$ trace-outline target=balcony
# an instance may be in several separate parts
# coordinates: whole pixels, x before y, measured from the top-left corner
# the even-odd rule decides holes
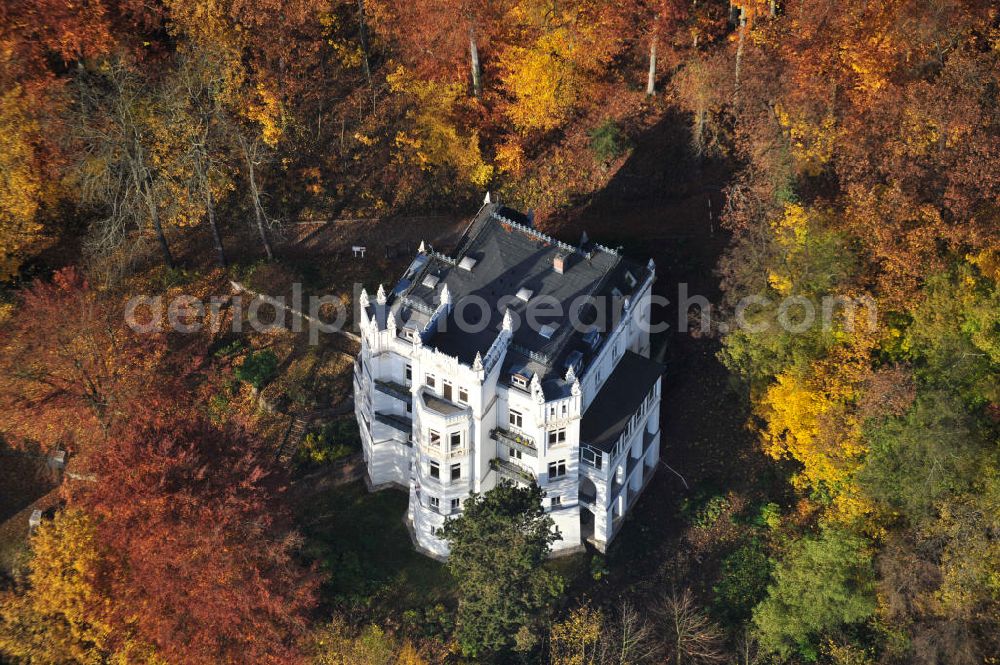
[[[491,437],[500,444],[505,445],[533,457],[538,457],[537,448],[532,438],[520,433],[501,428],[495,428],[490,433]]]
[[[396,414],[384,413],[377,412],[373,414],[373,420],[392,429],[393,433],[390,439],[381,439],[374,442],[379,443],[388,440],[394,440],[403,443],[409,447],[412,447],[412,420]]]
[[[374,382],[376,390],[404,402],[410,403],[412,399],[410,391],[406,386],[390,381],[376,379]]]
[[[490,459],[490,467],[497,472],[500,477],[509,479],[516,482],[532,484],[536,482],[535,476],[529,471],[512,462],[496,458]]]

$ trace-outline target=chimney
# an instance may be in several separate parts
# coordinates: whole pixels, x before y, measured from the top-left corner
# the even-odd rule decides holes
[[[567,254],[562,252],[556,254],[553,260],[553,270],[558,274],[563,274],[566,268]]]

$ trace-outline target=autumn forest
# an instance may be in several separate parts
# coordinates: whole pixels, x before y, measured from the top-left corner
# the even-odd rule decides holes
[[[7,0],[0,4],[0,664],[608,665],[697,664],[984,665],[1000,659],[1000,7],[986,0],[407,0]],[[533,225],[571,244],[584,234],[657,266],[656,291],[675,301],[678,285],[704,295],[712,309],[663,307],[672,329],[653,336],[654,355],[664,363],[661,466],[609,549],[548,558],[552,539],[539,488],[504,485],[476,497],[442,530],[454,554],[444,563],[415,552],[404,523],[406,492],[368,490],[351,393],[356,337],[242,325],[234,294],[328,294],[349,305],[356,285],[392,287],[423,240],[441,247],[457,239],[486,194],[531,214]],[[218,299],[211,324],[136,333],[132,303],[137,296]],[[787,325],[788,304],[830,299],[863,304],[872,324]],[[204,320],[204,307],[171,311],[182,324]]]

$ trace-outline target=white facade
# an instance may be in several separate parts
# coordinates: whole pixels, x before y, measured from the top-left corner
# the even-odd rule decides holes
[[[399,300],[406,300],[406,279],[387,297],[382,287],[372,301],[362,293],[360,321],[361,350],[354,369],[355,407],[372,487],[398,486],[409,491],[408,520],[419,548],[434,556],[447,557],[447,544],[435,535],[449,515],[457,515],[469,493],[489,491],[503,477],[520,483],[537,482],[547,495],[543,502],[562,538],[553,545],[556,552],[577,549],[587,540],[603,551],[619,530],[622,519],[652,475],[659,458],[660,371],[645,371],[648,378],[639,399],[629,403],[630,412],[613,415],[622,424],[600,434],[605,439],[599,447],[581,438],[581,426],[607,382],[628,380],[622,362],[651,365],[648,327],[654,270],[651,261],[643,278],[624,302],[620,320],[600,341],[586,363],[565,373],[563,390],[543,388],[542,372],[511,371],[510,355],[526,351],[516,343],[513,317],[507,313],[485,352],[466,362],[435,347],[435,318],[449,315],[453,305],[447,285],[441,284],[437,309],[404,325]],[[408,274],[413,282],[427,270],[429,251],[421,251]],[[457,265],[463,257],[430,257]],[[524,235],[537,245],[537,232],[526,228]],[[606,430],[604,423],[589,422],[589,430]]]

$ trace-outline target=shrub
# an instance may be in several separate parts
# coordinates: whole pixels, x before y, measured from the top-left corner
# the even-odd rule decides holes
[[[346,458],[358,447],[359,437],[356,421],[352,418],[347,418],[323,425],[319,430],[310,431],[304,438],[298,454],[300,463],[306,463],[315,465],[330,463]]]
[[[240,366],[236,368],[235,375],[237,379],[251,385],[258,390],[272,380],[277,373],[278,361],[274,353],[269,349],[249,354]]]
[[[720,580],[713,588],[714,595],[713,612],[719,619],[737,627],[750,619],[753,607],[765,597],[773,565],[760,541],[754,539],[735,550],[722,560]]]
[[[617,123],[613,119],[608,119],[600,125],[589,132],[590,142],[590,148],[599,161],[605,162],[614,160],[623,154],[629,147],[629,141]]]
[[[723,494],[706,495],[702,491],[691,498],[685,499],[681,505],[681,512],[688,520],[691,525],[700,528],[711,528],[729,507],[729,501]]]

